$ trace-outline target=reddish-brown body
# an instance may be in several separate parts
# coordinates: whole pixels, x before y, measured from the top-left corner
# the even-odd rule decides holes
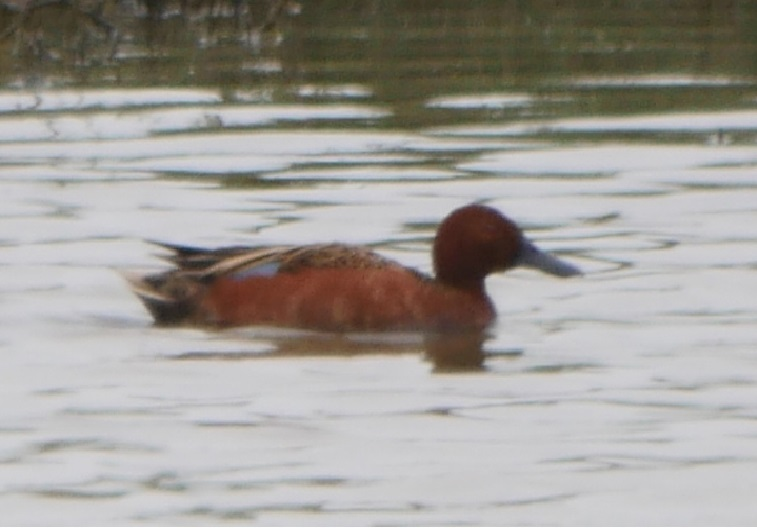
[[[445,286],[433,281],[423,279],[413,272],[399,268],[381,268],[377,269],[311,269],[292,274],[281,273],[270,277],[252,277],[239,281],[229,278],[221,278],[211,285],[203,302],[204,311],[209,320],[223,326],[234,326],[256,324],[309,328],[336,331],[388,330],[410,330],[485,327],[495,318],[495,310],[483,290],[472,291]]]

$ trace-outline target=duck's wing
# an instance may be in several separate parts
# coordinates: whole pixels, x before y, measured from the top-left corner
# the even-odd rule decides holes
[[[175,265],[173,269],[146,275],[123,273],[135,293],[154,317],[156,323],[163,325],[213,325],[213,319],[204,312],[202,301],[209,285],[217,278],[226,277],[240,281],[255,277],[269,277],[281,273],[294,273],[309,269],[398,269],[410,271],[423,279],[428,277],[420,273],[406,268],[392,260],[381,256],[367,247],[337,244],[294,246],[261,246],[255,247],[239,246],[211,249],[149,241],[167,251],[161,258]]]
[[[209,249],[151,241],[171,253],[162,257],[176,266],[178,272],[201,279],[210,279],[220,276],[229,276],[241,278],[252,276],[269,276],[279,273],[291,273],[310,268],[335,268],[374,269],[392,267],[401,267],[399,263],[379,255],[368,247],[338,244],[331,244],[296,246],[259,246],[255,247],[239,246]]]

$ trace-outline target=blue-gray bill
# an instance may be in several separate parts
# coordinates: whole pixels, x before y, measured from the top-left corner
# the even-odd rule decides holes
[[[578,275],[582,275],[581,270],[573,265],[537,248],[532,242],[524,239],[521,248],[519,256],[516,264],[520,266],[532,267],[549,274],[561,277],[569,277]]]

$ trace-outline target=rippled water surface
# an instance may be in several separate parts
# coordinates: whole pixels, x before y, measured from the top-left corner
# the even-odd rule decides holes
[[[516,2],[477,2],[428,6],[365,2],[342,10],[321,2],[305,3],[282,19],[275,35],[233,43],[204,32],[177,44],[170,29],[180,15],[163,14],[165,48],[127,39],[111,59],[70,64],[62,51],[57,64],[3,40],[4,70],[0,95],[0,460],[0,509],[3,524],[492,525],[753,524],[757,517],[757,77],[753,66],[756,9],[749,1],[704,8],[692,1],[650,14],[646,2],[617,2],[613,10],[583,8],[593,2],[545,2],[528,9]],[[517,220],[535,241],[585,270],[581,279],[560,280],[523,269],[491,277],[486,285],[501,314],[485,345],[485,371],[437,373],[414,336],[339,336],[259,328],[218,331],[156,328],[117,272],[164,267],[144,238],[199,245],[341,242],[361,243],[428,273],[434,227],[448,211],[474,200],[495,206]]]

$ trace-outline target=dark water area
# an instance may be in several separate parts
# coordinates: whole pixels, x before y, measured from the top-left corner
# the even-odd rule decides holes
[[[509,91],[531,93],[536,103],[527,116],[499,108],[496,118],[537,117],[719,108],[725,106],[744,106],[757,64],[757,9],[752,2],[681,1],[670,5],[646,1],[529,1],[494,1],[450,2],[249,2],[235,10],[233,2],[50,2],[22,17],[18,11],[0,8],[0,28],[5,28],[0,65],[7,83],[30,88],[39,83],[71,87],[120,87],[169,86],[259,90],[274,101],[333,99],[337,95],[317,86],[346,82],[370,87],[370,93],[355,93],[394,107],[394,117],[382,125],[408,127],[460,122],[459,113],[427,108],[426,101],[440,95]],[[572,106],[554,105],[555,97],[575,96]],[[480,108],[470,119],[487,118]]]
[[[214,1],[0,0],[0,399],[0,511],[5,524],[122,525],[652,525],[751,524],[755,517],[757,410],[757,275],[757,1],[480,1],[248,2]],[[583,277],[561,280],[520,269],[486,280],[500,319],[483,335],[429,338],[395,333],[341,335],[256,327],[221,330],[155,327],[118,272],[165,268],[145,238],[193,245],[359,243],[429,274],[431,245],[437,223],[451,210],[469,202],[482,202],[508,213],[542,247],[583,269]]]

